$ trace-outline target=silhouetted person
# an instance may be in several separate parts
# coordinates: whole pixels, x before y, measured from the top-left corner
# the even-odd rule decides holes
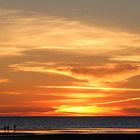
[[[14,131],[16,131],[16,125],[13,126]]]
[[[8,124],[7,128],[7,132],[9,132],[9,128],[10,129]]]
[[[6,126],[4,126],[4,132],[6,132]]]

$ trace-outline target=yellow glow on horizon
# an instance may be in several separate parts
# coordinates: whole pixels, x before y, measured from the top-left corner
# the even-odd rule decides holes
[[[90,106],[76,106],[62,105],[64,106],[57,107],[57,108],[56,112],[63,113],[72,113],[76,115],[76,114],[89,115],[94,115],[95,113],[95,115],[99,113],[100,115],[100,113],[104,113],[108,111],[116,110],[120,110],[122,108],[116,108],[108,107],[104,107]]]
[[[95,107],[90,107],[86,106],[88,107],[84,106],[73,106],[63,105],[65,106],[61,106],[57,111],[58,112],[62,112],[73,113],[86,114],[87,113],[98,112],[97,108]]]

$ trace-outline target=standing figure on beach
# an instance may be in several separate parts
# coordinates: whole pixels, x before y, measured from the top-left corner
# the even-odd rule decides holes
[[[4,132],[6,132],[6,126],[4,126]]]
[[[9,124],[6,129],[7,129],[7,131],[8,133],[10,129]]]
[[[16,125],[14,125],[13,128],[14,131],[16,131]]]

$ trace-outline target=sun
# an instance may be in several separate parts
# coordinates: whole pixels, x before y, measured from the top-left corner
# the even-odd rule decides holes
[[[97,106],[75,106],[63,105],[65,106],[60,106],[57,110],[57,112],[71,113],[82,114],[90,114],[100,111],[95,107]]]

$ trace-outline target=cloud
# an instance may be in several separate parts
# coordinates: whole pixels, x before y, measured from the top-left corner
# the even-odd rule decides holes
[[[98,87],[94,86],[96,87],[92,86],[38,86],[38,88],[54,89],[73,89],[88,90],[94,90],[109,91],[140,91],[140,89],[139,89],[135,88],[137,89],[133,88],[120,88],[116,87],[118,88],[104,87]]]
[[[4,83],[10,81],[7,79],[0,79],[0,83]]]
[[[0,49],[0,57],[6,57],[4,56],[10,57],[8,56],[12,57],[14,56],[18,56],[22,55],[22,52],[28,49],[16,47],[11,47],[1,46]]]
[[[8,114],[10,116],[19,115],[23,115],[21,116],[26,115],[26,116],[30,115],[28,116],[33,115],[37,115],[39,116],[44,114],[45,115],[50,112],[54,111],[54,109],[52,108],[46,107],[42,108],[44,107],[39,107],[25,106],[17,106],[19,107],[15,106],[9,106],[1,107],[0,105],[0,115],[4,115],[3,116]]]
[[[109,104],[120,103],[127,102],[131,101],[140,100],[140,97],[137,97],[137,98],[123,99],[121,100],[111,101],[99,103],[94,103],[94,104],[98,105],[102,104],[101,105]]]
[[[137,75],[140,74],[140,70],[139,65],[127,64],[113,64],[95,65],[95,66],[93,65],[85,67],[78,65],[80,66],[65,66],[65,64],[61,66],[51,65],[53,66],[43,65],[41,66],[40,64],[38,67],[38,64],[34,65],[26,63],[24,64],[16,64],[9,66],[15,70],[19,71],[32,72],[44,73],[45,74],[49,73],[67,76],[76,79],[81,80],[85,80],[85,84],[88,84],[94,86],[101,86],[109,84],[107,83],[112,83],[119,82],[127,80],[127,79]]]
[[[5,108],[1,108],[2,112],[8,116],[8,109],[10,114],[29,114],[33,115],[40,114],[44,115],[65,114],[70,114],[71,110],[75,114],[76,110],[84,110],[84,112],[80,111],[83,116],[85,110],[94,111],[91,115],[111,115],[119,115],[126,106],[125,105],[131,105],[139,101],[139,80],[140,70],[139,57],[140,35],[130,32],[126,32],[122,29],[114,29],[111,27],[87,24],[76,18],[66,18],[58,16],[51,16],[47,14],[23,10],[16,10],[0,9],[0,29],[0,62],[1,66],[0,70],[1,84],[2,85],[0,95],[0,106],[5,105],[12,106]],[[30,105],[20,109],[15,105],[20,103]],[[11,82],[7,82],[9,78]],[[123,107],[119,105],[123,103]],[[134,104],[132,108],[136,108]]]
[[[55,112],[60,113],[65,113],[75,115],[80,115],[78,114],[83,115],[101,115],[101,113],[104,114],[108,113],[109,115],[109,112],[116,111],[120,110],[120,108],[115,107],[117,108],[105,107],[90,106],[76,106],[62,105],[64,106],[60,106],[56,108]]]
[[[127,108],[123,107],[124,108],[118,106],[120,105],[112,106],[99,106],[97,105],[113,104],[121,103],[126,102],[130,102],[136,100],[140,100],[140,98],[132,98],[130,99],[119,100],[114,101],[99,103],[95,103],[92,105],[86,105],[82,106],[82,105],[77,106],[71,105],[72,106],[68,105],[65,105],[57,107],[56,108],[55,112],[64,113],[66,113],[68,115],[72,114],[73,115],[102,115],[100,114],[105,115],[119,115],[121,111],[122,112],[126,112],[125,113],[121,115],[133,115],[131,114],[133,111],[133,114],[138,115],[139,113],[139,109],[135,107],[132,108],[126,107]]]
[[[135,114],[139,116],[140,114],[140,108],[138,107],[129,107],[127,108],[128,107],[124,108],[123,107],[122,112],[124,112],[124,114],[129,114],[130,115]]]
[[[18,95],[23,94],[18,92],[13,92],[7,91],[9,92],[2,91],[1,90],[0,95],[4,94],[2,95]]]
[[[30,10],[44,14],[48,14],[52,16],[64,17],[65,18],[72,19],[76,19],[89,25],[93,25],[96,24],[99,26],[104,26],[108,28],[118,28],[122,30],[125,30],[137,33],[139,33],[140,29],[139,26],[140,22],[139,17],[139,8],[140,2],[137,0],[116,0],[109,0],[105,1],[99,0],[78,0],[74,0],[68,1],[70,0],[62,0],[60,1],[56,0],[50,1],[39,0],[41,1],[36,0],[24,1],[13,0],[12,4],[10,0],[6,0],[0,2],[1,7],[5,7],[23,10],[24,11],[32,11]]]
[[[138,55],[134,55],[136,56],[117,56],[113,58],[111,58],[111,60],[122,61],[126,61],[135,62],[139,62],[140,60],[140,56]]]
[[[139,66],[135,65],[127,64],[104,64],[106,65],[98,66],[92,66],[88,68],[89,67],[82,67],[72,68],[64,71],[70,71],[70,74],[73,76],[80,78],[87,79],[89,82],[94,83],[94,82],[98,84],[98,83],[100,84],[108,82],[117,82],[126,80],[131,77],[139,74],[140,72]],[[56,69],[63,72],[63,69],[59,68],[61,69]]]
[[[2,13],[0,17],[2,20],[0,23],[0,28],[2,29],[0,32],[0,49],[3,49],[4,52],[0,55],[6,55],[10,54],[9,51],[12,52],[12,55],[19,54],[26,49],[48,49],[52,48],[64,50],[74,50],[78,53],[89,53],[94,54],[94,52],[102,52],[114,50],[117,50],[121,48],[126,45],[132,45],[139,48],[139,42],[134,42],[134,40],[139,40],[140,36],[139,35],[111,29],[99,27],[97,25],[91,26],[85,24],[79,21],[60,17],[45,15],[36,12],[17,10],[13,10],[1,9]]]

